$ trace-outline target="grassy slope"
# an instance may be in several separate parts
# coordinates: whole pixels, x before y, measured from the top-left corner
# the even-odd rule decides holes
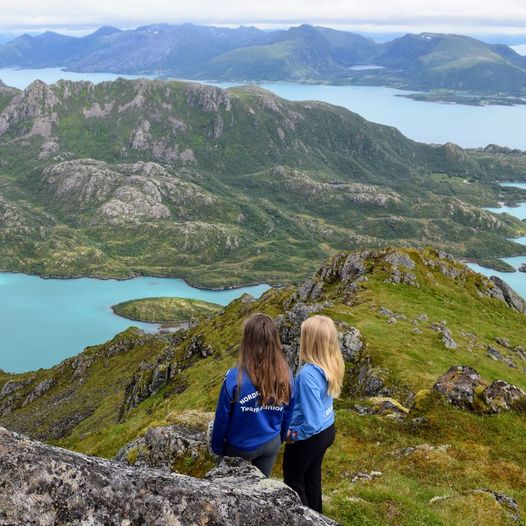
[[[214,303],[198,300],[180,298],[164,297],[158,298],[147,298],[128,301],[117,304],[112,307],[113,311],[120,316],[134,320],[148,322],[162,322],[189,321],[192,319],[204,318],[216,313],[221,309],[220,305]]]
[[[432,403],[420,412],[414,408],[408,420],[401,422],[377,416],[360,416],[347,409],[355,402],[344,397],[337,405],[338,439],[328,454],[324,472],[327,513],[345,524],[471,524],[492,525],[512,523],[489,495],[470,493],[476,488],[488,488],[514,496],[524,512],[526,508],[526,473],[523,460],[526,454],[526,416],[511,413],[495,416],[480,416]],[[187,333],[187,339],[179,343],[168,336],[150,338],[114,355],[108,350],[118,342],[135,338],[133,331],[120,335],[111,343],[89,349],[83,355],[94,358],[93,365],[82,374],[87,378],[77,386],[66,403],[56,403],[64,392],[70,392],[68,367],[11,377],[16,380],[34,376],[33,383],[50,376],[61,378],[57,387],[28,405],[1,419],[1,425],[45,433],[45,427],[54,428],[53,419],[61,419],[73,407],[93,406],[94,412],[75,426],[63,438],[55,437],[50,440],[63,446],[98,455],[111,456],[125,443],[135,438],[151,426],[169,424],[186,418],[199,420],[199,414],[187,411],[212,411],[225,370],[233,365],[241,328],[240,321],[255,309],[277,316],[295,289],[289,288],[268,291],[258,302],[235,301],[220,314],[202,323]],[[447,277],[423,261],[436,261],[435,253],[408,251],[417,264],[415,273],[419,287],[385,282],[391,268],[379,256],[372,265],[368,278],[350,304],[344,303],[336,284],[327,286],[323,297],[332,304],[323,311],[339,322],[343,321],[359,328],[364,336],[367,351],[390,385],[397,385],[416,390],[431,387],[437,377],[453,364],[471,364],[488,380],[503,378],[526,390],[526,378],[522,361],[516,370],[488,358],[485,345],[491,343],[504,354],[509,353],[492,341],[498,336],[509,338],[514,346],[526,343],[526,326],[523,315],[510,310],[504,303],[482,296],[478,293],[487,283],[486,279],[467,270],[454,279]],[[141,360],[157,363],[159,353],[167,347],[177,348],[173,363],[183,364],[183,371],[156,394],[146,399],[120,423],[115,423],[122,398],[123,387]],[[212,357],[183,359],[188,341],[199,333],[215,351]],[[445,320],[459,346],[456,350],[445,349],[437,332],[428,327],[432,321]],[[394,450],[425,443],[435,445],[450,444],[448,451],[420,451],[406,457],[392,455]],[[350,483],[352,472],[379,470],[384,475],[371,482]],[[391,325],[378,311],[381,305],[408,318]],[[410,320],[424,312],[429,316],[429,322],[418,322],[423,334],[415,334]],[[478,339],[475,345],[460,334],[462,330],[474,333]],[[426,416],[424,424],[414,425],[410,421],[416,416]],[[443,495],[454,497],[429,504],[430,498]],[[207,467],[189,465],[185,468],[194,473]],[[274,476],[281,476],[278,464]]]

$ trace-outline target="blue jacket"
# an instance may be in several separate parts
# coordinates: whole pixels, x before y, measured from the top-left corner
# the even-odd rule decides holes
[[[311,363],[306,363],[301,368],[296,376],[295,383],[295,405],[290,426],[292,440],[304,440],[330,427],[334,422],[333,398],[328,393],[328,383],[323,369]]]
[[[291,372],[291,399],[287,405],[279,406],[259,406],[259,393],[247,374],[243,371],[241,386],[237,386],[237,367],[228,371],[224,380],[217,405],[212,435],[211,445],[213,452],[222,456],[225,443],[242,450],[251,451],[272,440],[279,434],[284,442],[288,431],[294,405],[293,392],[293,378]]]

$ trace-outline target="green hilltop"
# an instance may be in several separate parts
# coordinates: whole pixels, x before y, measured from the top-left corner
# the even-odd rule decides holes
[[[113,458],[124,445],[120,458],[131,464],[160,453],[134,441],[162,426],[203,430],[211,416],[225,371],[235,363],[243,319],[254,312],[266,312],[276,319],[288,359],[295,362],[301,321],[316,312],[333,317],[340,333],[347,368],[343,395],[337,404],[337,441],[327,454],[324,474],[326,513],[343,525],[364,524],[517,524],[526,511],[526,412],[526,360],[526,303],[500,282],[478,275],[442,251],[388,248],[335,254],[310,278],[295,286],[268,290],[258,301],[246,295],[184,332],[150,335],[132,327],[105,344],[94,346],[52,368],[21,374],[0,375],[0,425],[57,445],[95,455]],[[198,476],[214,464],[204,452],[169,459],[173,470]],[[273,476],[281,476],[278,464]]]
[[[151,322],[158,323],[159,322],[182,323],[204,318],[213,314],[220,310],[221,306],[217,304],[200,300],[169,297],[162,297],[158,298],[146,298],[127,301],[111,306],[114,313],[123,317],[138,321]]]
[[[265,281],[274,284],[292,283],[315,269],[324,258],[340,250],[391,245],[414,246],[434,245],[471,260],[497,265],[497,257],[523,254],[526,248],[507,239],[525,234],[524,223],[510,216],[489,214],[480,207],[496,205],[499,200],[513,202],[523,198],[521,190],[498,187],[498,180],[520,180],[526,177],[526,155],[493,147],[482,150],[464,150],[454,145],[426,145],[409,140],[394,128],[374,124],[345,109],[318,102],[289,102],[255,86],[224,89],[192,83],[120,79],[95,85],[88,82],[61,81],[49,86],[37,80],[24,91],[0,87],[0,239],[0,269],[65,277],[84,275],[124,278],[139,274],[176,275],[202,286],[219,287]]]

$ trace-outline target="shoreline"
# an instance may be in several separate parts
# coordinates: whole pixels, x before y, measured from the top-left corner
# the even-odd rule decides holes
[[[254,282],[246,284],[236,285],[231,285],[223,287],[208,287],[195,284],[183,277],[174,275],[169,275],[147,274],[137,273],[128,277],[118,277],[91,275],[87,274],[83,275],[61,276],[55,275],[48,275],[37,272],[31,272],[8,270],[0,269],[0,274],[21,274],[27,276],[32,276],[47,280],[66,280],[93,279],[101,281],[128,281],[139,278],[174,279],[182,280],[187,285],[197,290],[216,292],[220,292],[232,290],[237,290],[248,287],[267,286],[270,288],[280,288],[288,284],[284,283],[274,285],[267,282]]]

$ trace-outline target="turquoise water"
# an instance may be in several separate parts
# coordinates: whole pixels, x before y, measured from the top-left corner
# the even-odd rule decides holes
[[[488,276],[496,275],[508,283],[511,287],[526,299],[526,273],[521,272],[505,273],[486,268],[476,264],[468,265],[474,270]],[[522,203],[517,207],[509,207],[503,206],[500,208],[486,208],[488,210],[499,213],[506,212],[522,219],[526,219],[526,203]],[[501,258],[517,270],[526,261],[526,256],[516,256],[518,257]],[[502,186],[516,187],[526,189],[526,182],[520,183],[502,183]],[[512,239],[517,243],[526,244],[526,237]]]
[[[113,314],[111,305],[128,300],[146,297],[171,296],[206,300],[224,305],[246,292],[258,298],[269,286],[261,285],[221,291],[204,290],[193,288],[180,279],[143,277],[122,281],[85,278],[64,280],[56,279],[47,279],[16,273],[0,273],[0,325],[1,329],[0,352],[0,368],[10,372],[18,372],[53,366],[64,359],[77,354],[89,345],[102,343],[133,324],[149,331],[155,331],[158,326],[154,324],[143,324],[125,319]]]
[[[503,205],[497,208],[493,208],[489,207],[485,209],[495,213],[507,213],[516,217],[520,219],[526,219],[526,202],[518,204],[519,206],[514,207]],[[520,188],[526,190],[526,183],[513,182],[515,183],[502,183],[501,186],[515,187]]]
[[[524,298],[526,298],[526,273],[516,271],[512,273],[506,272],[500,272],[475,264],[469,264],[470,268],[487,276],[498,276],[507,283]],[[518,256],[520,257],[502,258],[503,260],[511,265],[517,270],[521,264],[526,262],[526,256]]]
[[[512,107],[502,106],[478,107],[417,101],[398,96],[409,92],[384,87],[310,85],[291,83],[266,83],[261,85],[282,97],[292,100],[319,100],[345,107],[372,121],[397,127],[402,133],[411,138],[422,142],[435,143],[453,142],[465,147],[478,147],[493,143],[514,148],[526,149],[526,105]],[[24,88],[37,77],[51,84],[61,78],[99,82],[119,77],[136,78],[132,75],[118,75],[102,73],[78,73],[63,71],[59,68],[18,70],[14,69],[0,69],[0,79],[9,85]],[[232,87],[234,83],[215,83],[222,87]]]

